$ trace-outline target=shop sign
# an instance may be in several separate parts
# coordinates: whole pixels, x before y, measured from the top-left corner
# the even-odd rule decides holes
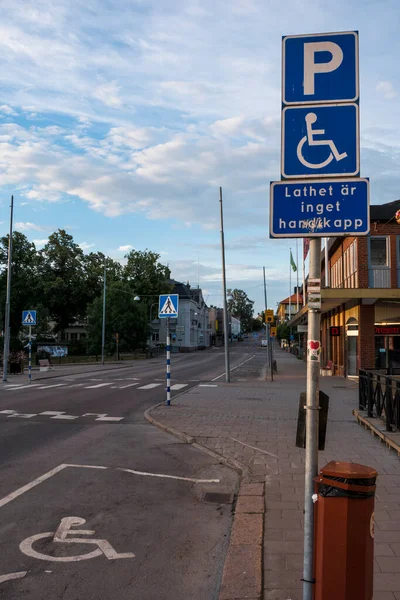
[[[375,335],[381,335],[385,336],[390,335],[400,335],[400,326],[375,326]]]
[[[340,327],[338,326],[330,326],[329,328],[330,332],[330,336],[332,337],[336,337],[340,336]]]

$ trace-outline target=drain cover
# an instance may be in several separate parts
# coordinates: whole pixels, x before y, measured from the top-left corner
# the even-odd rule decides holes
[[[225,493],[208,492],[203,494],[203,501],[208,503],[225,504],[232,504],[233,500],[233,494]]]

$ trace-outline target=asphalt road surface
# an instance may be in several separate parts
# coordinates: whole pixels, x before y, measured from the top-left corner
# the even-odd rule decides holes
[[[29,387],[25,376],[12,377],[0,387],[0,598],[42,600],[183,600],[188,598],[211,600],[217,597],[231,524],[231,505],[229,501],[237,487],[237,474],[209,456],[156,429],[145,421],[143,414],[147,408],[165,399],[165,358],[136,362],[127,368],[34,380]],[[172,396],[198,385],[217,385],[224,377],[224,349],[172,356]],[[231,367],[241,369],[252,364],[260,349],[250,342],[234,345],[231,350]],[[205,496],[209,492],[224,494],[223,503]]]

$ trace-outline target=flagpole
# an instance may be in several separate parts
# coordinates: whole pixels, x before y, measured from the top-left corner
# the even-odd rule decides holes
[[[299,282],[298,263],[298,240],[296,237],[296,278],[297,286],[296,295],[296,312],[299,312]]]

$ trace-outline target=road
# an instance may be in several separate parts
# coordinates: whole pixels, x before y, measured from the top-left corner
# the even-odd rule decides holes
[[[115,600],[178,600],[190,598],[209,600],[217,597],[231,523],[231,501],[237,485],[237,474],[209,456],[154,428],[145,421],[143,414],[147,408],[165,399],[165,358],[139,362],[126,368],[38,379],[29,386],[17,375],[0,388],[0,598]],[[224,349],[172,356],[172,396],[198,385],[217,385],[224,377]],[[231,368],[250,366],[257,350],[251,342],[234,345],[231,350]],[[207,492],[225,494],[216,502],[208,502]]]

